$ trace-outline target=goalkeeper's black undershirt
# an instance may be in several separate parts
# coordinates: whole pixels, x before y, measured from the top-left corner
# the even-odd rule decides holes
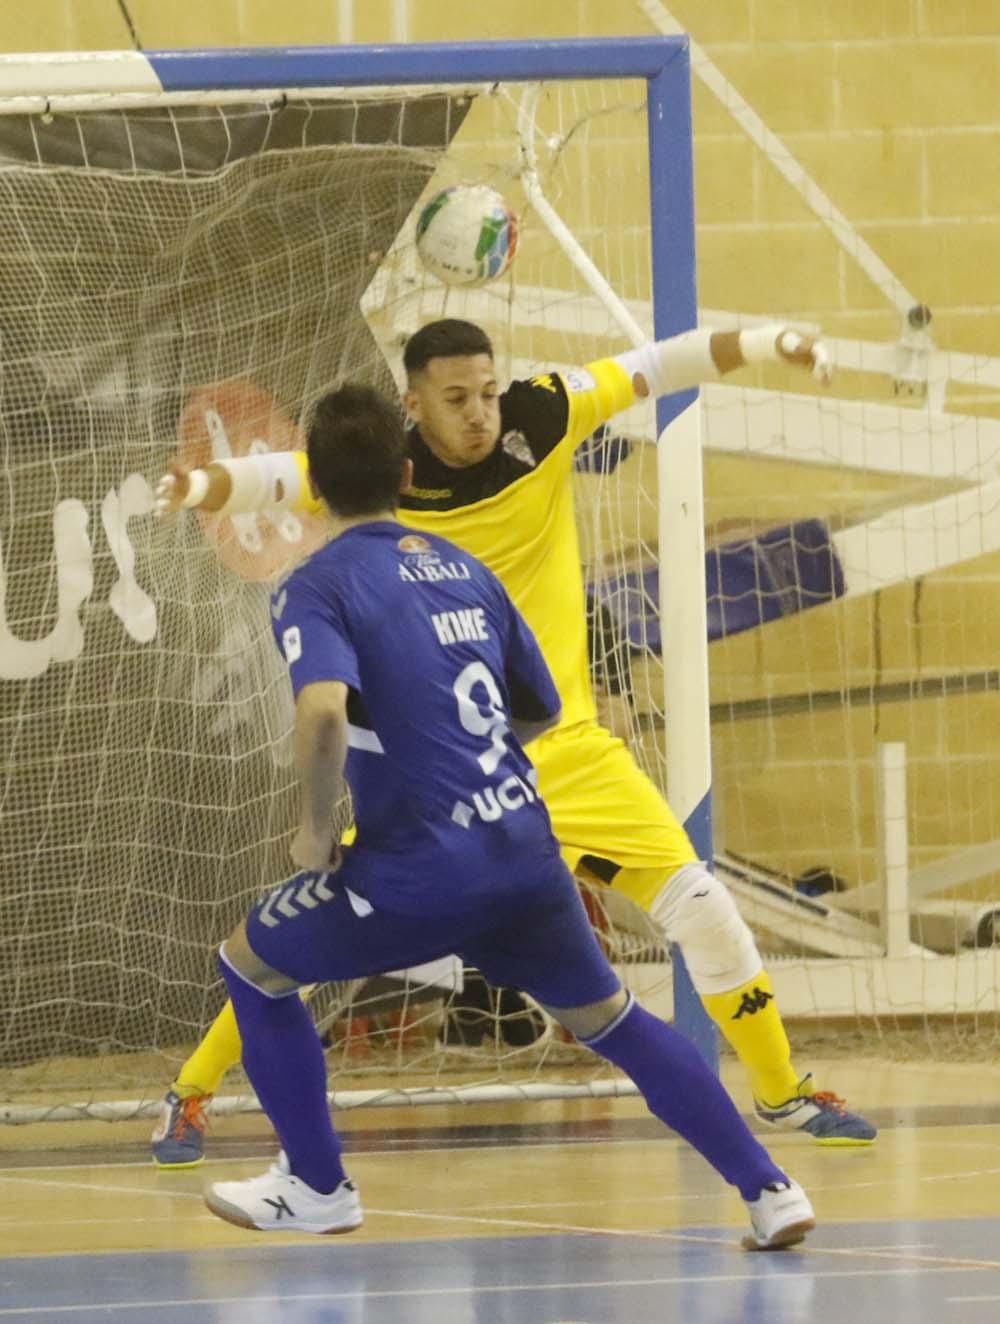
[[[565,435],[569,416],[569,405],[564,385],[558,376],[553,375],[513,383],[500,398],[501,436],[491,454],[474,466],[450,467],[431,452],[416,426],[409,431],[410,455],[414,465],[413,487],[400,499],[403,510],[445,511],[471,505],[495,495],[532,471],[556,448]]]

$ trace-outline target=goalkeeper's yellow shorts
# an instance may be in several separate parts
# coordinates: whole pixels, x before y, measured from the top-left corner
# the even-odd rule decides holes
[[[659,790],[639,768],[624,742],[591,721],[557,729],[532,744],[527,751],[538,769],[539,789],[549,810],[554,834],[561,845],[564,861],[575,872],[584,856],[598,857],[620,867],[611,885],[647,911],[668,878],[680,867],[698,859],[690,840]]]

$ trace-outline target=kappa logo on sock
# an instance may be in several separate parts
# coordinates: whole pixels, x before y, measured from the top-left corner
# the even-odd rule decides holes
[[[283,1196],[275,1199],[265,1197],[263,1202],[271,1206],[275,1211],[275,1215],[276,1221],[280,1221],[283,1214],[287,1213],[290,1218],[294,1218],[295,1214]]]
[[[737,1020],[745,1014],[754,1015],[759,1011],[765,1009],[769,1001],[773,1000],[774,995],[755,986],[751,993],[744,993],[739,1008],[730,1019]]]

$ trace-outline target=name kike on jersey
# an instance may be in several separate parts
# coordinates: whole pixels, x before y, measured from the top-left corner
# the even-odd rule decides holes
[[[440,643],[445,646],[466,641],[487,640],[491,637],[486,627],[485,612],[483,608],[474,608],[432,613],[431,619]]]

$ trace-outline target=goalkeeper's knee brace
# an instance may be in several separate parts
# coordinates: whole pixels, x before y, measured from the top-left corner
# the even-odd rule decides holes
[[[699,994],[709,995],[727,992],[752,980],[763,968],[753,935],[740,914],[729,890],[699,862],[683,866],[667,882],[654,900],[650,913],[669,940],[680,946],[693,983]]]

